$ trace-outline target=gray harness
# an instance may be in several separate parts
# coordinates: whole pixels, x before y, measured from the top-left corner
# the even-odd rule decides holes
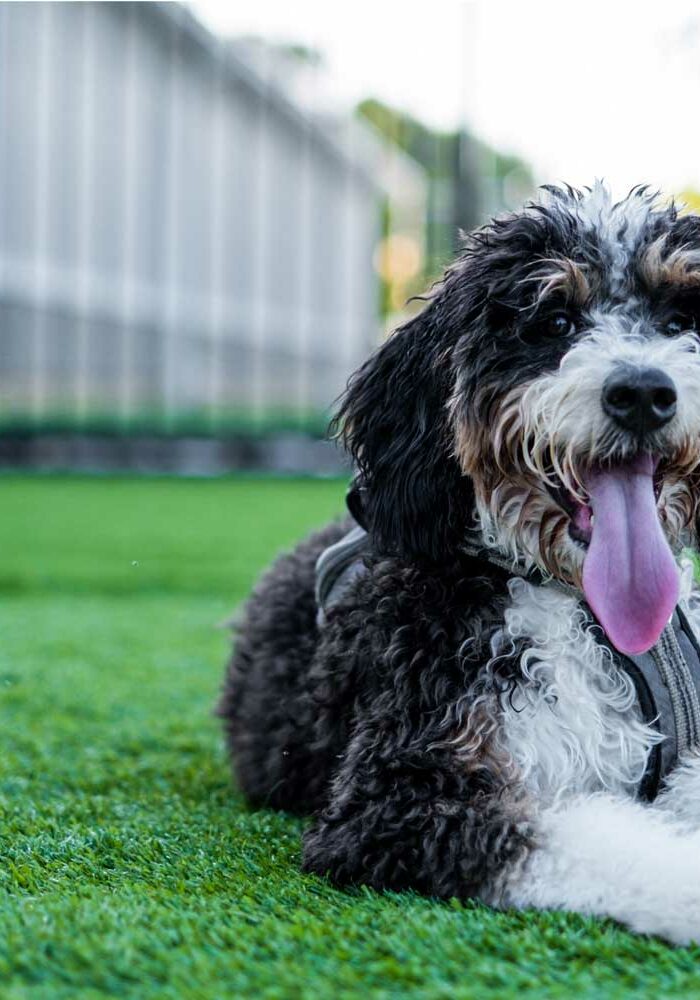
[[[627,672],[634,684],[642,718],[666,738],[652,749],[638,792],[640,797],[650,801],[655,798],[665,779],[685,754],[700,749],[700,644],[681,601],[656,644],[647,653],[631,656],[622,654],[609,644],[599,628],[597,639],[610,650],[616,664]],[[354,580],[367,573],[364,556],[368,546],[368,533],[357,525],[338,542],[323,551],[316,563],[316,582],[317,620],[319,627],[323,627],[328,611],[340,602]],[[537,586],[545,582],[536,570],[524,571],[494,553],[469,545],[465,554],[511,575],[519,575]],[[589,608],[583,604],[591,622],[596,622]]]

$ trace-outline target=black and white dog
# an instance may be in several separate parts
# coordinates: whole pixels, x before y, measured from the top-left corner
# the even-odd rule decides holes
[[[700,653],[693,626],[692,571],[682,549],[697,545],[700,440],[700,216],[683,215],[639,188],[617,204],[600,183],[588,190],[545,188],[539,201],[474,233],[419,315],[391,336],[350,380],[335,426],[358,466],[353,512],[367,530],[341,542],[353,522],[331,525],[276,562],[248,601],[220,704],[237,779],[252,802],[315,815],[304,842],[304,867],[341,883],[480,899],[498,907],[554,907],[613,917],[633,928],[681,943],[700,938]],[[329,549],[355,556],[318,608],[315,562]]]

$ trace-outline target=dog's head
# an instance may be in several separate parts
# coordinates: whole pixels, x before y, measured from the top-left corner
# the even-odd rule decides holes
[[[678,572],[673,557],[694,530],[700,487],[700,340],[700,217],[678,214],[673,205],[661,205],[643,188],[614,205],[604,187],[598,183],[590,191],[544,188],[542,199],[473,233],[419,316],[395,332],[350,380],[336,423],[364,479],[366,512],[378,548],[413,558],[441,561],[455,554],[476,526],[486,543],[561,580],[580,586],[615,646],[634,653],[655,642],[678,597]]]

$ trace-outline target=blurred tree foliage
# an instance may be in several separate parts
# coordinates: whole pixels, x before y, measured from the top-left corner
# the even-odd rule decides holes
[[[424,167],[429,180],[425,267],[425,277],[430,278],[439,274],[458,246],[460,230],[468,230],[484,221],[488,215],[506,208],[514,207],[532,192],[534,183],[530,167],[520,158],[493,149],[464,130],[448,131],[434,130],[410,115],[370,97],[358,105],[357,113]],[[391,219],[384,219],[385,229],[390,229]]]
[[[678,196],[678,202],[684,207],[686,211],[694,213],[700,213],[700,191],[692,187],[688,187],[681,191]]]

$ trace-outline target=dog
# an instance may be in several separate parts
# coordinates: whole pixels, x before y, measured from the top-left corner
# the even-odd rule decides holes
[[[681,944],[700,939],[700,620],[686,549],[697,545],[700,473],[700,221],[641,186],[616,203],[603,183],[587,188],[544,186],[534,201],[466,236],[462,251],[425,298],[421,312],[392,334],[349,380],[333,425],[358,470],[349,505],[355,517],[331,524],[279,559],[256,586],[243,615],[219,705],[236,780],[252,804],[314,815],[303,841],[303,867],[336,883],[478,900],[497,908],[555,908],[615,919],[631,929]],[[319,596],[319,566],[343,564],[327,595]]]

